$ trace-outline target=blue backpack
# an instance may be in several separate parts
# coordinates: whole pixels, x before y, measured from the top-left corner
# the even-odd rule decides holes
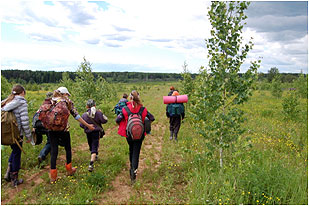
[[[122,113],[122,108],[126,106],[126,102],[120,102],[117,104],[116,105],[114,108],[114,111],[117,116],[121,113]]]

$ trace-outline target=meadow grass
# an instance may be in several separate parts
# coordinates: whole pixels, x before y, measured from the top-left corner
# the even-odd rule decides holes
[[[117,94],[120,100],[123,92],[129,93],[133,89],[138,90],[145,106],[156,118],[153,127],[159,128],[152,131],[152,135],[146,136],[148,142],[155,146],[160,142],[161,149],[159,154],[154,150],[147,150],[144,143],[142,153],[147,157],[145,161],[145,168],[142,175],[132,187],[132,193],[126,204],[214,204],[218,205],[231,204],[308,204],[308,99],[301,99],[301,115],[295,120],[285,120],[282,111],[282,99],[273,98],[269,91],[256,91],[250,100],[240,107],[245,111],[247,120],[244,124],[246,131],[235,145],[236,151],[224,150],[224,167],[220,170],[218,162],[218,154],[211,155],[207,149],[206,144],[207,140],[196,134],[190,123],[189,118],[185,118],[180,130],[178,143],[169,140],[169,122],[165,115],[165,107],[161,98],[169,92],[169,86],[174,85],[179,88],[180,82],[169,84],[160,82],[117,84]],[[70,117],[70,129],[73,154],[73,166],[77,166],[77,173],[70,178],[65,175],[64,161],[60,160],[58,165],[60,178],[56,184],[50,184],[47,171],[42,174],[40,184],[30,182],[30,186],[19,192],[9,204],[99,204],[101,197],[105,192],[113,190],[111,183],[127,166],[128,158],[128,146],[124,138],[118,135],[115,121],[115,115],[110,111],[119,100],[113,100],[107,105],[99,105],[98,107],[104,108],[110,121],[104,127],[105,131],[110,129],[110,134],[100,140],[99,161],[95,163],[95,172],[89,173],[87,169],[90,158],[90,152],[86,149],[75,149],[87,144],[86,136],[76,120]],[[45,142],[45,138],[40,146],[23,145],[27,155],[22,154],[21,177],[39,173],[42,169],[37,167],[37,157]],[[29,116],[31,117],[42,102],[46,91],[30,92],[26,93],[29,104]],[[1,151],[1,165],[2,177],[6,171],[8,157],[11,150],[8,146]],[[2,178],[2,188],[1,197],[3,201],[9,197],[7,190],[9,186]],[[61,147],[58,157],[65,155],[65,151]],[[49,158],[42,164],[49,165]],[[155,160],[156,155],[161,155],[159,160]],[[79,111],[80,115],[85,111]]]

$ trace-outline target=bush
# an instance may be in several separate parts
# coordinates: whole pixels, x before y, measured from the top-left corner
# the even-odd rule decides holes
[[[283,112],[286,119],[295,119],[297,118],[300,111],[299,105],[300,105],[299,101],[295,93],[296,92],[289,92],[289,93],[283,100],[282,107],[283,105]]]

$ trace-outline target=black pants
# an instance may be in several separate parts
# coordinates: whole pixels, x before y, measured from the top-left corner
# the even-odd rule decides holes
[[[71,163],[72,159],[72,155],[70,138],[70,134],[67,130],[66,132],[62,131],[49,131],[49,134],[51,146],[51,169],[56,169],[56,164],[58,153],[58,147],[59,145],[64,146],[66,153],[66,162],[67,164]]]
[[[9,162],[11,163],[10,168],[10,172],[18,172],[20,170],[21,160],[21,152],[22,152],[18,145],[17,144],[14,144],[10,145],[10,146],[12,150],[11,154],[9,158]],[[19,142],[19,143],[22,148],[22,142]]]
[[[134,141],[130,138],[126,138],[129,146],[129,151],[130,167],[134,170],[138,169],[139,159],[140,152],[142,143],[144,138],[143,138],[140,140],[134,140]]]
[[[92,155],[94,153],[98,155],[99,141],[100,137],[99,136],[99,131],[95,131],[93,132],[87,133],[87,137],[89,148],[89,149]]]
[[[177,135],[179,131],[181,124],[181,116],[179,115],[171,117],[170,118],[170,131],[174,133],[177,138]]]

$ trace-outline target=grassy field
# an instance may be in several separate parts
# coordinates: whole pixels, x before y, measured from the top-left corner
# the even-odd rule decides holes
[[[137,181],[134,185],[130,184],[128,168],[128,146],[124,138],[117,134],[118,127],[114,121],[116,116],[110,111],[118,100],[111,101],[109,105],[99,105],[107,114],[109,121],[104,127],[106,135],[100,142],[99,161],[95,163],[95,171],[91,174],[87,169],[90,158],[86,137],[76,120],[70,117],[71,130],[70,128],[73,156],[73,166],[77,166],[77,173],[72,177],[66,177],[65,172],[65,152],[62,147],[59,151],[57,167],[60,179],[54,184],[49,184],[49,156],[39,169],[37,161],[37,157],[46,142],[45,138],[41,145],[35,146],[24,144],[26,155],[22,154],[22,163],[20,173],[25,182],[16,189],[11,189],[9,185],[3,178],[7,166],[7,162],[11,149],[6,146],[1,152],[1,204],[8,204],[178,204],[252,204],[257,205],[270,204],[308,204],[308,99],[301,99],[301,113],[298,119],[293,121],[284,120],[282,112],[282,99],[273,98],[268,91],[256,91],[252,97],[242,108],[246,113],[247,120],[244,126],[247,130],[235,145],[236,151],[225,151],[224,162],[224,168],[219,169],[217,156],[210,156],[207,150],[205,139],[196,134],[190,123],[189,117],[185,119],[180,130],[178,142],[169,141],[169,122],[165,115],[165,106],[161,97],[168,94],[170,84],[154,82],[139,84],[120,84],[118,93],[119,99],[124,91],[128,93],[133,89],[137,89],[145,106],[157,118],[152,125],[151,135],[146,136],[141,153]],[[29,103],[29,115],[32,116],[43,100],[46,91],[33,92],[29,91],[26,97]],[[180,83],[174,83],[175,87],[180,87]],[[79,111],[80,115],[85,111]]]

